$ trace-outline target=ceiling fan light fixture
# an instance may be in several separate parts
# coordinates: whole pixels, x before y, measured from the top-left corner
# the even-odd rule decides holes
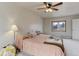
[[[47,12],[48,12],[48,9],[44,10]]]
[[[46,9],[46,12],[52,12],[52,9],[48,8],[50,9]]]

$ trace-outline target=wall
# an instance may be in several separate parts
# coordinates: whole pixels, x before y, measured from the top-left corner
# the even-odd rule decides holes
[[[15,20],[17,27],[18,25],[19,30],[22,34],[26,34],[28,32],[32,32],[32,30],[37,30],[42,32],[43,31],[43,27],[41,26],[43,26],[42,22],[42,18],[41,18],[37,15],[35,15],[35,13],[24,11],[25,12],[21,11],[19,14],[20,17],[17,18],[17,20]]]
[[[72,15],[70,16],[64,16],[58,17],[46,18],[43,19],[43,24],[44,22],[43,29],[44,33],[53,35],[63,38],[71,38],[72,36],[72,19],[76,19],[79,18],[79,15]],[[66,20],[66,32],[52,32],[51,29],[51,21],[55,20],[54,21]]]
[[[10,44],[14,43],[13,31],[12,33],[11,28],[11,26],[14,24],[16,24],[19,30],[17,30],[23,34],[27,34],[26,33],[32,30],[30,30],[31,25],[35,25],[39,26],[40,29],[38,30],[42,31],[42,19],[36,14],[32,12],[28,11],[27,10],[26,8],[22,8],[18,6],[16,6],[12,3],[0,3],[0,46],[2,46],[2,47],[10,43]]]

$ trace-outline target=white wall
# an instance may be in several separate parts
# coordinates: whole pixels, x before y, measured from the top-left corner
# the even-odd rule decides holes
[[[15,20],[16,23],[18,27],[21,32],[21,33],[26,34],[27,32],[31,32],[31,29],[35,29],[41,31],[42,32],[43,31],[42,27],[43,23],[42,25],[42,20],[39,16],[34,13],[30,12],[28,12],[24,10],[25,11],[21,11],[19,14],[19,18],[18,16],[17,20]]]
[[[37,15],[36,14],[29,11],[26,10],[28,9],[23,8],[18,7],[20,6],[16,6],[12,3],[0,3],[0,46],[2,46],[6,45],[10,43],[13,43],[14,39],[13,36],[13,32],[9,30],[11,30],[11,26],[14,24],[16,24],[19,29],[19,33],[20,32],[23,34],[25,34],[30,31],[30,27],[31,25],[35,25],[39,26],[40,29],[38,30],[42,31],[42,19]]]

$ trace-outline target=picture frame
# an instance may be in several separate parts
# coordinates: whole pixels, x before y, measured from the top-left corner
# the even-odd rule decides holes
[[[66,21],[65,20],[63,21],[51,21],[51,30],[54,32],[66,32]]]

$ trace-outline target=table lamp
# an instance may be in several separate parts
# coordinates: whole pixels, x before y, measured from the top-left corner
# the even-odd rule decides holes
[[[14,33],[14,41],[15,39],[15,34],[18,30],[17,26],[16,25],[12,25],[11,29]]]

